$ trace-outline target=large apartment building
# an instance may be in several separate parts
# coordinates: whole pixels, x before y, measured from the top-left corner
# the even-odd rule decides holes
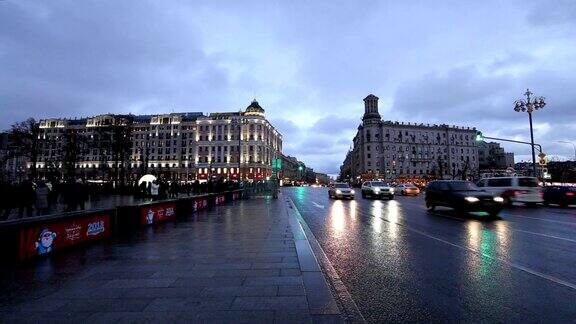
[[[477,132],[475,128],[444,125],[436,125],[382,120],[378,110],[378,102],[379,98],[371,94],[364,99],[365,111],[362,121],[353,140],[353,146],[347,154],[342,166],[340,175],[341,179],[359,182],[366,179],[384,179],[388,180],[432,177],[441,178],[464,178],[476,174],[478,169],[478,149],[476,145],[476,136]]]
[[[265,119],[265,111],[255,99],[244,111],[205,114],[196,112],[162,114],[158,115],[114,115],[110,114],[80,119],[46,119],[40,121],[39,153],[36,165],[39,176],[45,177],[54,172],[58,173],[71,163],[76,174],[86,179],[99,178],[105,180],[111,178],[115,174],[124,173],[126,179],[137,179],[141,174],[151,173],[166,179],[186,181],[195,180],[204,180],[217,178],[262,180],[272,175],[271,163],[273,159],[281,156],[282,146],[282,135]]]

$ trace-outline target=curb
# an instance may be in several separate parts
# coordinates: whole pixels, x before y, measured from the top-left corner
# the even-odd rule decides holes
[[[300,214],[290,197],[285,196],[285,205],[294,237],[295,244],[300,265],[307,297],[310,307],[310,311],[312,315],[338,315],[342,316],[345,322],[360,323],[366,323],[365,320],[341,279],[329,260],[312,232]]]

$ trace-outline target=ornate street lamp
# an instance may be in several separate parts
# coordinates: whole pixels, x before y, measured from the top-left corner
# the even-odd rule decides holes
[[[531,139],[532,156],[533,166],[533,175],[537,177],[536,170],[535,150],[534,145],[533,127],[532,118],[532,112],[539,109],[543,109],[546,105],[544,97],[539,97],[531,98],[532,93],[528,88],[524,95],[526,96],[526,100],[523,99],[515,101],[515,105],[514,110],[517,112],[527,112],[529,116],[530,131]]]

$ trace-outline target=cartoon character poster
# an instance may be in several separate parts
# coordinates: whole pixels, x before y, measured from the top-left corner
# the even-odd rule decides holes
[[[160,222],[165,221],[169,219],[173,219],[176,214],[176,207],[175,203],[163,203],[161,204],[149,205],[141,207],[141,225],[149,225]]]
[[[54,241],[57,236],[57,234],[49,229],[43,229],[35,243],[36,251],[37,251],[37,255],[43,255],[51,252],[52,250]]]
[[[108,237],[110,233],[110,216],[107,214],[97,214],[90,216],[72,219],[58,220],[25,228],[20,231],[20,242],[19,253],[21,261],[35,256],[46,255],[58,250],[92,240]]]

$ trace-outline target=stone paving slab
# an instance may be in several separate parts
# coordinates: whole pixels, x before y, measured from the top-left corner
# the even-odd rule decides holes
[[[77,250],[0,271],[0,322],[86,322],[95,323],[126,322],[159,322],[163,323],[198,322],[223,323],[335,323],[343,321],[311,251],[302,228],[298,229],[282,200],[252,199],[218,207],[192,215],[187,219],[140,230],[133,235],[110,242],[102,242]]]

